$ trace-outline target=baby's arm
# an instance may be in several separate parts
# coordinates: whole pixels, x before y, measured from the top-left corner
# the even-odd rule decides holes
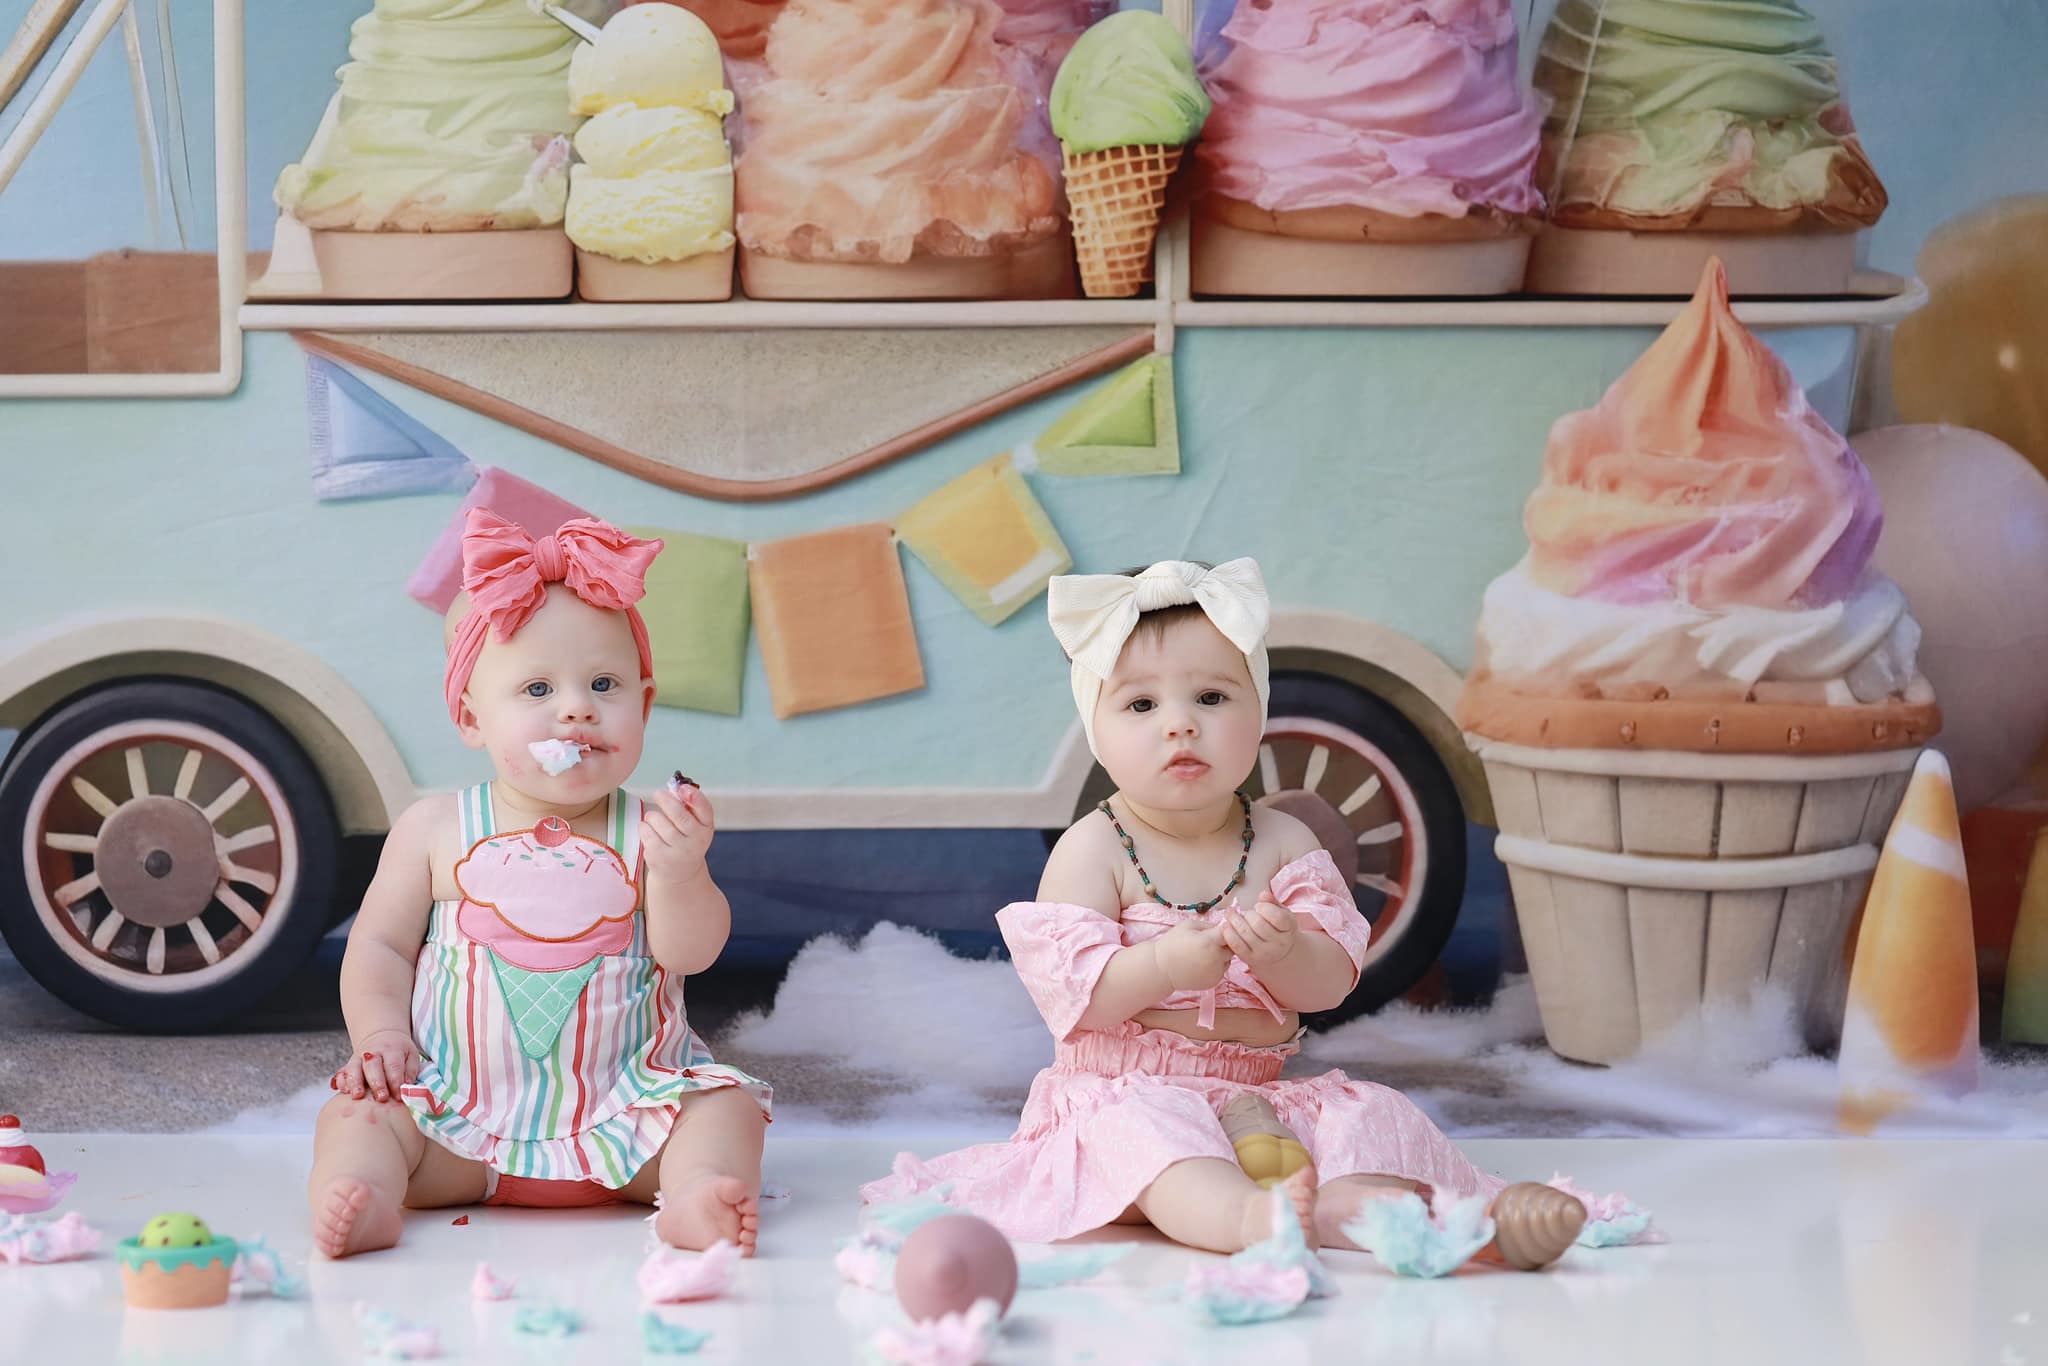
[[[1075,1029],[1109,1029],[1150,1008],[1177,990],[1203,990],[1220,982],[1232,956],[1215,926],[1191,918],[1159,937],[1115,950],[1100,974]],[[1109,840],[1107,823],[1092,814],[1063,835],[1049,857],[1039,888],[1038,901],[1086,907],[1114,922],[1121,918],[1121,899],[1113,870],[1116,848]]]
[[[1276,900],[1269,886],[1251,910],[1237,909],[1225,920],[1223,938],[1283,1008],[1299,1011],[1327,1010],[1340,1005],[1357,981],[1358,969],[1350,950],[1317,925],[1312,917],[1305,922],[1297,912]],[[1309,827],[1283,813],[1269,811],[1263,819],[1279,822],[1284,866],[1322,848]]]
[[[402,814],[385,840],[377,869],[350,930],[340,974],[341,1001],[352,1044],[351,1062],[337,1075],[336,1087],[359,1097],[367,1090],[381,1100],[394,1099],[397,1087],[418,1077],[418,1053],[412,1036],[410,1008],[417,960],[426,935],[433,899],[432,856],[437,837],[453,819],[453,798],[445,795],[422,799]]]
[[[695,784],[659,791],[646,804],[643,817],[644,895],[649,951],[666,971],[685,976],[702,972],[715,962],[729,938],[731,919],[729,902],[710,876],[705,859],[716,826],[709,797]]]

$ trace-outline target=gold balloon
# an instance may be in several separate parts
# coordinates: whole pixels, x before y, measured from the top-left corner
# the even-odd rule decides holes
[[[1930,235],[1916,266],[1931,295],[1928,304],[1897,326],[1892,355],[1894,399],[1901,423],[1947,423],[1992,434],[2022,453],[2035,467],[2048,475],[2048,193],[2001,199],[1949,221]]]

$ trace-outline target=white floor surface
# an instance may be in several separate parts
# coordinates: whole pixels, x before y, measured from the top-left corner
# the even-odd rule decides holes
[[[1275,1324],[1213,1328],[1167,1296],[1200,1255],[1151,1241],[1088,1285],[1020,1294],[990,1363],[1094,1362],[1117,1366],[1242,1360],[1264,1366],[1383,1362],[1686,1363],[1868,1362],[1894,1366],[2048,1366],[2048,1145],[2037,1141],[1466,1140],[1475,1162],[1509,1176],[1546,1178],[1561,1170],[1592,1190],[1621,1190],[1655,1212],[1668,1245],[1574,1252],[1543,1275],[1471,1269],[1437,1282],[1397,1280],[1362,1253],[1325,1253],[1343,1291]],[[437,1326],[447,1359],[501,1362],[642,1361],[634,1275],[646,1246],[635,1212],[480,1210],[412,1213],[398,1249],[336,1263],[309,1259],[303,1184],[309,1150],[303,1138],[62,1134],[39,1139],[51,1167],[81,1173],[68,1204],[116,1240],[161,1211],[192,1211],[231,1236],[263,1235],[309,1283],[300,1301],[238,1300],[221,1309],[179,1312],[126,1310],[112,1256],[59,1266],[0,1266],[0,1362],[316,1363],[362,1360],[358,1302]],[[760,1257],[743,1266],[727,1299],[676,1309],[673,1318],[714,1335],[694,1360],[760,1365],[859,1361],[872,1333],[897,1313],[891,1298],[843,1285],[831,1265],[838,1240],[854,1231],[857,1181],[886,1171],[898,1145],[935,1153],[944,1144],[770,1136],[768,1181],[790,1192],[765,1208]],[[518,1279],[522,1298],[566,1304],[587,1317],[586,1331],[563,1342],[522,1337],[512,1329],[516,1304],[477,1304],[467,1290],[479,1259]]]

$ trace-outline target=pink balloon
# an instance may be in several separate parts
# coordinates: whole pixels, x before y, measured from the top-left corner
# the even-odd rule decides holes
[[[1851,444],[1869,469],[1884,503],[1885,523],[1873,563],[1899,585],[1924,633],[1919,662],[1943,712],[1943,727],[1932,742],[1951,762],[1958,807],[1964,813],[1998,798],[2017,782],[2048,737],[2048,481],[2011,447],[1980,431],[1944,425],[1905,425],[1872,430],[1851,437]]]
[[[952,1313],[964,1313],[979,1299],[993,1299],[1005,1314],[1015,1295],[1019,1277],[1017,1260],[1009,1241],[989,1223],[972,1215],[946,1215],[926,1222],[907,1236],[898,1254],[894,1283],[899,1302],[913,1321],[927,1321]]]

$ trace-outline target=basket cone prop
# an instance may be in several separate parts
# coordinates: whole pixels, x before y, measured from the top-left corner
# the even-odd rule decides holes
[[[1183,155],[1182,147],[1152,144],[1112,148],[1079,154],[1063,149],[1064,170],[1077,257],[1085,294],[1091,298],[1133,297],[1152,276],[1154,244],[1164,211],[1167,186]]]
[[[1867,1134],[1888,1115],[1931,1095],[1959,1096],[1976,1087],[1979,1061],[1978,985],[1970,899],[1950,770],[1945,758],[1931,749],[1920,756],[1904,799],[1887,836],[1856,935],[1839,1058],[1841,1128]]]
[[[2026,876],[2006,969],[2001,1034],[2002,1042],[2048,1046],[2048,830],[2036,837]]]

